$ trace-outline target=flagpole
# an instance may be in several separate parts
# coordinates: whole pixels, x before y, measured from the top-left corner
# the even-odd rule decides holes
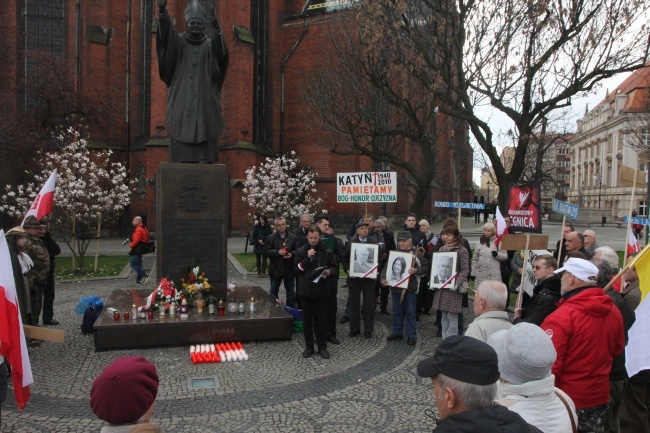
[[[631,227],[631,223],[633,204],[635,195],[636,183],[638,168],[637,166],[634,171],[634,175],[633,179],[631,196],[629,209],[628,212],[628,219],[626,235],[624,258],[623,264],[627,263],[627,248],[629,241],[629,236]]]
[[[99,246],[99,242],[101,226],[101,213],[98,217],[97,235],[96,240],[96,247],[94,265],[94,272],[97,273],[98,267]]]
[[[522,283],[520,287],[515,306],[515,310],[520,309],[523,301],[523,297],[524,287],[526,275],[526,267],[528,262],[529,250],[529,246],[530,236],[528,233],[526,236],[526,244],[524,256],[524,260],[523,267],[524,271],[522,275]]]
[[[562,265],[560,262],[562,253],[563,245],[563,236],[564,230],[566,223],[566,215],[564,215],[562,224],[561,233],[558,251],[558,256],[557,258],[558,262],[558,266],[561,267]]]
[[[631,261],[625,265],[621,271],[613,277],[610,281],[603,289],[605,291],[610,290],[612,285],[620,278],[624,275],[625,272],[635,265],[636,261],[637,261],[645,254],[650,250],[650,244],[647,244],[641,251],[637,253]],[[627,246],[626,249],[627,251]]]

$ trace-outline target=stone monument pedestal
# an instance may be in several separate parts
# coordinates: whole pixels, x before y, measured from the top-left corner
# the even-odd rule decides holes
[[[187,277],[185,270],[195,259],[199,262],[208,279],[213,286],[213,295],[225,299],[227,280],[227,246],[229,182],[225,165],[162,163],[156,177],[156,215],[157,219],[156,236],[156,266],[158,279],[165,277],[173,280],[180,290],[180,280]]]

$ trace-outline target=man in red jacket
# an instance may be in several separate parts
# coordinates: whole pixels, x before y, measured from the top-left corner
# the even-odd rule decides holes
[[[131,248],[130,255],[130,266],[136,273],[136,277],[135,284],[143,284],[149,276],[142,268],[142,248],[139,246],[140,242],[149,242],[149,234],[147,229],[144,225],[141,216],[135,216],[132,222],[134,229],[129,247]]]
[[[561,296],[559,307],[545,319],[541,326],[551,338],[558,355],[552,371],[555,376],[555,385],[567,393],[574,401],[579,420],[578,431],[603,432],[606,413],[610,397],[609,380],[613,357],[621,354],[624,349],[624,336],[622,316],[609,297],[600,289],[595,286],[599,269],[589,261],[576,258],[569,258],[563,267],[554,272],[561,275]]]

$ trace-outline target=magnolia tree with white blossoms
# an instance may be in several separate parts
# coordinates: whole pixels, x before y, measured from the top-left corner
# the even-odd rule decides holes
[[[17,219],[22,219],[30,207],[34,199],[53,170],[57,168],[57,177],[53,211],[51,220],[72,252],[74,260],[81,272],[85,271],[84,257],[91,241],[99,237],[101,224],[115,220],[125,209],[130,202],[132,193],[125,166],[109,161],[113,151],[107,150],[90,152],[87,148],[87,143],[75,129],[69,128],[57,137],[58,149],[50,151],[39,151],[36,157],[44,169],[39,173],[32,174],[34,181],[24,185],[13,186],[7,185],[0,206],[0,212],[4,212]]]
[[[246,178],[243,191],[244,195],[242,199],[258,213],[263,213],[278,216],[283,216],[288,219],[297,219],[303,214],[308,213],[322,202],[322,198],[311,195],[317,192],[314,179],[318,173],[298,168],[300,161],[293,151],[280,157],[273,158],[269,157],[258,167],[254,166],[246,171]]]

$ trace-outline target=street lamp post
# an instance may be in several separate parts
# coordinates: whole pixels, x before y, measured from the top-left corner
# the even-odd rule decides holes
[[[599,194],[598,209],[601,209],[601,205],[602,187],[602,176],[595,176],[594,174],[593,178],[594,180],[598,179],[599,181]]]
[[[487,184],[488,189],[487,192],[487,199],[486,203],[489,204],[490,202],[490,183],[491,183],[488,179]]]

